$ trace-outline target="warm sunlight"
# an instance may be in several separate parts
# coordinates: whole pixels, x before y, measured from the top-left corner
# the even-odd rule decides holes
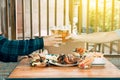
[[[120,12],[120,1],[118,0],[82,0],[82,9],[81,7],[82,11],[83,12],[77,12],[77,9],[76,12],[74,12],[75,16],[74,19],[74,23],[78,24],[77,23],[82,25],[82,27],[86,27],[86,26],[94,30],[91,31],[106,31],[113,30],[119,28],[120,28],[120,22],[119,24],[120,18],[119,19],[120,14],[119,16]],[[73,0],[76,1],[75,4],[77,6],[81,5],[80,4],[80,2],[81,0]],[[77,17],[79,17],[77,16],[81,15],[82,19],[81,20],[83,21],[79,22]],[[78,7],[74,7],[76,10],[77,8]],[[77,30],[77,25],[76,27]],[[89,3],[89,7],[88,5]],[[88,14],[87,12],[88,10]]]
[[[50,80],[85,80],[98,80],[103,78],[103,80],[107,80],[107,78],[111,80],[120,80],[120,0],[0,0],[0,80]]]

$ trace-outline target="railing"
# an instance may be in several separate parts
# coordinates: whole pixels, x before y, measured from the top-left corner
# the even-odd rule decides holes
[[[20,39],[20,38],[24,39],[29,38],[33,38],[34,36],[34,34],[38,33],[39,35],[40,36],[45,35],[49,35],[50,33],[50,27],[53,26],[68,26],[69,24],[71,31],[72,34],[73,32],[79,34],[83,33],[87,33],[87,34],[91,33],[91,28],[92,30],[92,32],[105,31],[109,31],[113,30],[118,29],[120,28],[120,1],[118,0],[5,0],[6,8],[5,6],[6,16],[6,23],[7,29],[6,27],[7,32],[6,36],[9,37],[11,36],[11,40],[12,39]],[[93,46],[96,48],[94,49],[100,51],[104,52],[106,44],[93,44]],[[109,45],[109,53],[112,53],[114,49],[113,46],[114,46],[113,43],[115,42],[112,42],[107,45],[108,47]],[[91,45],[92,44],[86,43],[86,48],[89,49],[89,45]],[[114,50],[118,53],[120,53],[118,46],[117,47],[118,50]],[[9,32],[10,30],[8,29],[11,29],[11,34]]]
[[[120,26],[120,1],[116,0],[73,0],[69,1],[71,2],[72,5],[70,6],[73,7],[73,8],[70,9],[73,9],[74,8],[75,5],[78,6],[78,20],[77,24],[79,24],[75,27],[77,27],[77,30],[78,34],[85,33],[91,33],[90,30],[90,29],[94,30],[92,32],[112,31],[113,30],[118,29],[120,28],[119,24]],[[109,47],[109,52],[111,55],[114,50],[116,53],[116,50],[118,54],[119,52],[119,48],[117,51],[115,48],[113,44],[114,44],[114,42],[110,42],[112,43],[105,45],[107,44],[94,44],[95,51],[97,51],[96,49],[98,48],[98,51],[101,51],[104,52],[106,48],[105,48],[106,46]],[[106,25],[107,22],[108,24],[108,18],[107,20],[108,13],[109,12],[110,21],[109,22],[110,26]],[[87,43],[86,49],[87,48],[88,50],[90,44]],[[85,26],[87,27],[85,27],[86,31],[83,31],[83,27]],[[72,4],[73,2],[71,1],[76,1],[76,3],[77,4]],[[73,18],[69,20],[73,20],[74,17],[70,17]],[[83,18],[83,17],[87,19],[85,21]],[[93,20],[91,22],[91,18],[93,17]],[[116,18],[118,15],[119,17],[116,20]],[[93,14],[92,12],[91,8],[92,10],[93,8]],[[100,14],[101,12],[102,14],[102,15]],[[108,29],[105,28],[108,27]],[[117,42],[118,44],[120,43],[118,42]],[[73,12],[72,10],[71,12]],[[90,17],[91,15],[92,17]],[[100,25],[101,24],[103,25]],[[117,24],[119,25],[116,25]]]
[[[66,0],[28,0],[26,1],[22,0],[22,3],[20,0],[17,2],[17,6],[21,7],[22,8],[21,13],[22,15],[20,16],[23,16],[21,21],[17,21],[19,22],[23,21],[22,22],[23,25],[21,25],[23,29],[22,30],[23,34],[22,32],[24,39],[27,35],[28,36],[32,38],[33,37],[35,33],[39,33],[39,36],[44,35],[49,35],[50,26],[62,26],[66,25]],[[25,32],[27,32],[26,36],[25,33]],[[62,6],[61,8],[60,10],[60,6]],[[24,28],[24,32],[23,30]],[[36,3],[38,4],[35,4]],[[59,4],[60,3],[62,4]],[[60,15],[62,16],[59,16]],[[27,19],[29,20],[26,20]],[[36,28],[38,29],[35,29]]]

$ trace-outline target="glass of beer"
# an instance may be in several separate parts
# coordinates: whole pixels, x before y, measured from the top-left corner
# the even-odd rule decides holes
[[[61,28],[60,33],[62,37],[62,42],[64,43],[68,40],[66,38],[69,34],[69,30],[67,29],[62,29]]]
[[[51,28],[51,34],[54,35],[60,35],[60,29],[57,27],[55,26]],[[58,45],[57,43],[53,46],[58,47],[59,47],[59,43]]]
[[[61,27],[53,27],[51,30],[51,34],[54,35],[61,35],[63,45],[64,44],[66,44],[64,43],[68,40],[66,38],[69,34],[69,29],[68,29]],[[57,47],[58,47],[59,44],[54,45]]]
[[[58,29],[52,29],[51,32],[52,35],[60,35],[60,30]]]

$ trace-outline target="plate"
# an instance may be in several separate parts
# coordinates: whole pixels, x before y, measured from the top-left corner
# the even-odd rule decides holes
[[[58,63],[55,61],[50,60],[49,63],[57,66],[63,67],[67,67],[79,65],[77,63],[75,64],[62,64]]]
[[[97,64],[93,64],[91,65],[96,67],[96,66],[100,67],[98,66],[103,67],[104,67],[105,64],[99,64],[95,65]]]
[[[97,66],[101,66],[105,65],[105,61],[104,58],[95,58],[93,62],[92,61],[92,65]]]
[[[49,54],[45,55],[46,59],[50,60],[57,61],[57,58],[60,56],[57,54]]]

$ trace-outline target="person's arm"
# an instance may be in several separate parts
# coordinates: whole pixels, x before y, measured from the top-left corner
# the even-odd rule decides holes
[[[39,38],[32,39],[26,40],[9,40],[3,36],[1,34],[0,37],[0,61],[9,62],[16,62],[18,58],[18,56],[27,55],[33,52],[34,51],[39,50],[37,49],[41,49],[45,46],[54,46],[54,44],[58,43],[62,43],[62,38],[61,40],[60,36],[56,35],[52,36],[48,36],[41,38],[43,37]]]
[[[114,30],[116,31],[104,32],[96,32],[88,34],[77,35],[73,35],[71,38],[75,40],[82,41],[80,42],[85,42],[98,43],[102,43],[109,42],[117,40],[120,40],[120,30]]]
[[[43,38],[39,38],[27,40],[9,40],[6,38],[2,36],[0,36],[0,61],[9,62],[16,62],[18,58],[18,55],[27,55],[31,53],[36,50],[41,49],[42,49],[44,45]]]

